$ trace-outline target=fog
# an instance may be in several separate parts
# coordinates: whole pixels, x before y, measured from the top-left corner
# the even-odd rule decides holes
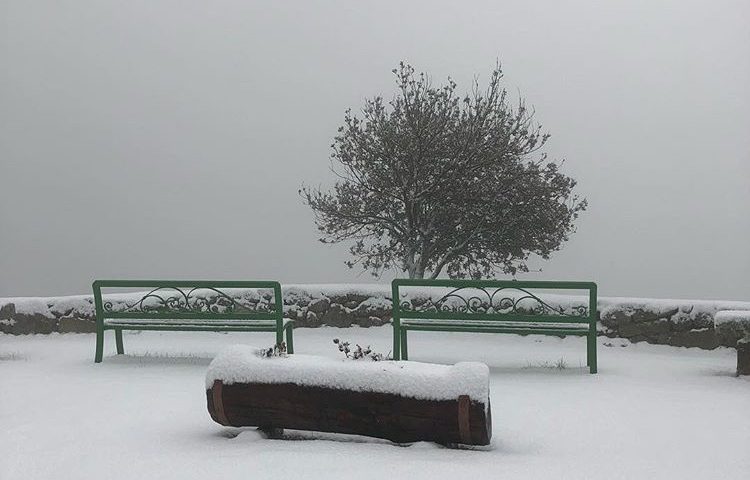
[[[89,292],[94,278],[276,279],[289,283],[387,282],[399,272],[386,272],[381,279],[346,267],[347,247],[319,244],[311,212],[296,194],[301,184],[331,185],[330,144],[346,108],[359,109],[366,97],[396,93],[391,69],[404,59],[439,83],[450,75],[464,91],[476,75],[485,84],[496,61],[502,61],[506,88],[535,107],[537,119],[552,136],[545,151],[579,182],[577,191],[590,202],[569,242],[548,261],[533,263],[541,269],[522,278],[595,280],[604,295],[750,300],[750,4],[746,1],[426,2],[74,1],[0,1],[0,296],[57,295]]]

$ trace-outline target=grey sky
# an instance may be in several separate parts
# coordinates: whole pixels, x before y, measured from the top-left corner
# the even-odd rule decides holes
[[[552,137],[547,150],[552,158],[566,158],[565,171],[575,176],[590,205],[570,242],[532,278],[596,280],[603,294],[665,297],[750,299],[750,7],[749,1],[417,2],[83,1],[0,1],[0,296],[86,293],[93,278],[267,278],[296,283],[371,282],[373,277],[345,268],[346,248],[318,244],[311,213],[296,196],[300,183],[330,184],[329,145],[347,107],[358,108],[365,97],[395,91],[391,69],[402,59],[431,74],[436,83],[451,75],[463,89],[477,73],[484,83],[497,58],[502,61],[508,90],[523,93]]]

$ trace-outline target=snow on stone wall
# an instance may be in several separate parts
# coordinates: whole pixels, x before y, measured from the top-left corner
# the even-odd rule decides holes
[[[716,313],[714,317],[714,325],[717,336],[731,338],[744,339],[745,342],[750,341],[750,310],[723,310]]]
[[[739,332],[734,329],[714,329],[714,315],[721,310],[750,311],[750,302],[609,297],[598,297],[599,329],[602,335],[660,344],[714,348],[720,345],[735,346]],[[356,325],[366,327],[388,324],[391,317],[391,287],[384,284],[308,284],[283,286],[285,316],[294,319],[298,327],[336,326],[345,327]],[[94,309],[92,295],[34,298],[30,297],[0,298],[0,332],[16,334],[64,332],[92,332],[94,328]],[[584,297],[572,295],[539,295],[550,305],[567,309],[587,302]],[[410,292],[412,301],[443,295],[441,289],[416,289]],[[138,293],[106,295],[107,299],[119,301],[135,301],[141,297]]]

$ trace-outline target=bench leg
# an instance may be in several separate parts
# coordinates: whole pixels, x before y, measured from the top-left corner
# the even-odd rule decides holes
[[[293,323],[288,323],[285,328],[286,332],[286,341],[287,353],[292,354],[294,353],[293,332]]]
[[[122,335],[122,329],[115,329],[115,334],[116,344],[117,354],[124,354],[123,340]]]
[[[401,342],[401,359],[404,360],[408,360],[407,334],[407,329],[403,328],[401,328],[400,340]]]
[[[596,332],[587,334],[587,364],[589,367],[591,375],[597,373],[597,339]]]
[[[393,325],[393,345],[392,356],[393,360],[401,360],[401,348],[400,327],[395,322]]]
[[[104,340],[104,333],[103,329],[97,326],[96,337],[95,359],[95,363],[102,363]]]

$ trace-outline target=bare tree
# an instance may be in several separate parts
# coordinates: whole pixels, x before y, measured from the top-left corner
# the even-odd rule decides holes
[[[546,259],[568,239],[579,212],[586,208],[586,201],[573,194],[576,181],[558,171],[558,166],[539,151],[549,137],[533,120],[533,115],[522,99],[512,107],[505,89],[501,87],[502,71],[498,64],[485,91],[475,81],[471,92],[462,98],[456,92],[456,83],[449,78],[446,85],[434,87],[428,77],[402,62],[394,71],[399,93],[387,105],[380,96],[367,100],[359,118],[348,109],[332,145],[333,172],[340,178],[330,191],[303,186],[299,193],[312,209],[324,244],[352,240],[350,267],[358,265],[377,276],[390,267],[401,268],[411,278],[436,278],[443,272],[453,278],[490,276],[497,270],[510,274],[528,270],[527,261],[532,253]]]

